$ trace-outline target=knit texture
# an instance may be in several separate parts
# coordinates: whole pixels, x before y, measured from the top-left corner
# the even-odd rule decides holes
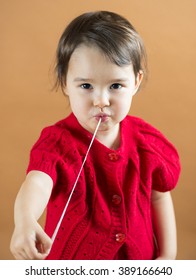
[[[121,137],[120,147],[116,150],[111,150],[95,139],[65,215],[50,253],[47,259],[71,259],[80,260],[100,259],[104,260],[115,259],[155,259],[157,251],[154,240],[151,212],[151,193],[152,189],[162,192],[171,191],[176,185],[180,171],[179,157],[175,148],[159,131],[139,118],[128,116],[121,122]],[[51,237],[54,231],[75,181],[90,142],[92,135],[81,126],[73,114],[65,119],[43,130],[39,139],[31,150],[30,161],[27,171],[36,170],[44,172],[50,176],[54,183],[52,194],[48,204],[45,228],[46,233]]]

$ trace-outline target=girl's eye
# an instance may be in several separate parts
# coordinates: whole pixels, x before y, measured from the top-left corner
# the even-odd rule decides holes
[[[118,83],[113,83],[115,84],[112,84],[110,88],[115,90],[118,89],[122,88],[122,85]]]
[[[92,88],[91,84],[85,83],[86,84],[82,84],[80,87],[83,89],[88,89],[86,90],[91,89],[92,89]]]

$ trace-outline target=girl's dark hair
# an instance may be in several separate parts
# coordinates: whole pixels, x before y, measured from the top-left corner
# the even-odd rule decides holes
[[[110,60],[112,62],[119,66],[132,64],[135,76],[142,70],[145,73],[147,69],[146,64],[146,55],[143,41],[131,23],[123,17],[115,13],[106,11],[93,12],[85,13],[75,18],[65,29],[59,41],[57,52],[57,58],[55,70],[57,75],[56,84],[56,89],[60,86],[62,90],[65,84],[69,61],[72,54],[77,47],[82,44],[98,47]]]

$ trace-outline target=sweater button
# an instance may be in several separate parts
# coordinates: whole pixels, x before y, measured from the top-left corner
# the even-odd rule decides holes
[[[117,161],[119,159],[119,155],[115,153],[109,153],[108,156],[111,161]]]
[[[117,195],[113,195],[112,198],[112,203],[115,205],[119,205],[120,204],[122,199],[121,200],[121,196]]]
[[[126,237],[124,233],[120,233],[116,234],[116,241],[120,243],[124,242],[125,238]]]

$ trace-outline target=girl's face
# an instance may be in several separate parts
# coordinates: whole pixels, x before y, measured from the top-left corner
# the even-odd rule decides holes
[[[115,136],[119,130],[119,124],[125,117],[128,113],[131,105],[133,95],[136,93],[142,79],[142,74],[140,73],[136,78],[134,74],[132,65],[120,67],[113,63],[97,48],[93,46],[80,45],[73,53],[70,59],[68,69],[66,80],[65,91],[69,98],[71,108],[78,121],[82,126],[84,128],[90,132],[93,133],[101,116],[102,120],[98,133],[108,133]]]

